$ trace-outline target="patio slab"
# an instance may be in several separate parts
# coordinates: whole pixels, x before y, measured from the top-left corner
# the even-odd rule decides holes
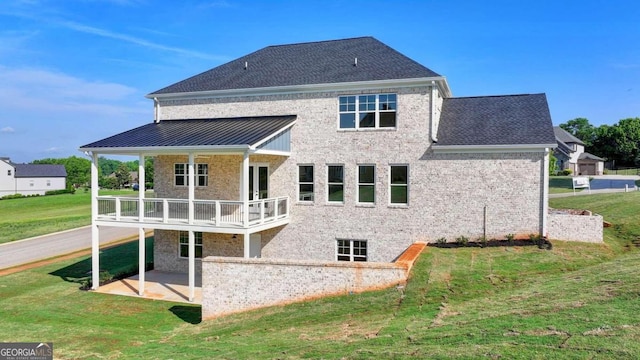
[[[158,300],[196,304],[202,304],[202,296],[201,277],[196,275],[195,292],[194,301],[189,303],[188,298],[189,291],[188,282],[188,275],[180,273],[170,273],[153,270],[145,273],[145,290],[143,298],[147,299]],[[136,297],[141,298],[138,294],[139,276],[136,275],[131,277],[113,282],[99,287],[96,292],[101,293]]]

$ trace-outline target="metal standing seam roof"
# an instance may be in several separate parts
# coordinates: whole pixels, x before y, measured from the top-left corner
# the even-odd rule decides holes
[[[372,37],[360,37],[347,39],[273,46],[269,46],[149,94],[148,97],[161,94],[183,93],[207,91],[258,88],[299,85],[324,84],[349,82],[436,77],[441,76]]]
[[[239,146],[243,145],[252,146],[256,144],[295,122],[296,115],[285,115],[283,116],[271,116],[203,119],[167,120],[147,124],[101,140],[84,145],[79,149],[83,150],[90,149],[109,148],[188,147],[198,146],[205,147],[230,146]]]
[[[478,146],[489,145],[519,145],[556,144],[556,140],[545,94],[525,94],[515,95],[448,98],[444,99],[438,133],[438,142],[433,146],[459,145],[474,145]]]
[[[44,164],[12,164],[15,168],[15,178],[51,177],[66,177],[67,173],[64,165]]]

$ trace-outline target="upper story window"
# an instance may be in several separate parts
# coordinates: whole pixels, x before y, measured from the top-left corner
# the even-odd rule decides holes
[[[314,169],[313,165],[299,165],[298,170],[298,197],[299,201],[304,202],[314,202]]]
[[[358,165],[358,187],[357,202],[362,204],[363,203],[368,203],[372,204],[375,203],[375,165]]]
[[[180,163],[174,164],[174,182],[175,186],[188,186],[188,164]],[[195,164],[196,172],[196,186],[204,187],[208,185],[208,164]]]
[[[7,175],[10,176],[12,175],[12,170],[7,170]]]
[[[390,191],[390,204],[395,205],[408,205],[409,189],[409,167],[406,165],[390,165],[390,177],[389,181]]]
[[[339,129],[345,129],[388,128],[396,128],[397,94],[376,94],[375,95],[339,96]]]
[[[341,165],[329,165],[328,168],[327,188],[328,202],[342,203],[344,200],[344,167]]]

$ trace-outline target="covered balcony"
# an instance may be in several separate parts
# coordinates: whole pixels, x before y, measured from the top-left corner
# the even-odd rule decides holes
[[[91,186],[92,200],[92,289],[97,290],[99,286],[99,226],[133,227],[139,229],[139,246],[140,265],[138,294],[144,296],[144,245],[145,229],[188,231],[189,291],[189,300],[193,301],[195,292],[195,232],[202,232],[236,234],[243,237],[244,257],[250,257],[253,249],[251,234],[288,224],[290,219],[290,200],[287,194],[269,194],[269,164],[251,163],[249,159],[271,158],[279,159],[290,156],[291,129],[296,119],[295,115],[230,118],[170,120],[157,121],[83,146],[79,149],[92,157]],[[100,155],[131,155],[139,157],[139,188],[138,197],[98,196],[98,159]],[[168,173],[156,174],[155,182],[165,182],[165,191],[159,191],[154,198],[145,198],[145,159],[149,156],[182,159],[175,166],[174,178]],[[215,170],[211,176],[195,158],[213,159],[218,158],[233,159],[234,163]],[[227,199],[222,199],[202,189],[202,182],[207,183],[210,178],[230,186],[234,191],[219,189],[218,195]],[[219,179],[223,170],[227,172],[225,179]],[[197,186],[199,195],[196,199]]]

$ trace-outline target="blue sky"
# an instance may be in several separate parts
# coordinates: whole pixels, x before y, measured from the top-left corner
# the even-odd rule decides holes
[[[181,1],[124,0],[3,0],[0,10],[0,156],[10,156],[15,162],[27,162],[41,158],[80,155],[79,146],[152,121],[154,104],[143,95],[269,45],[366,36],[372,36],[447,78],[454,96],[470,96],[545,92],[547,96],[554,125],[578,117],[587,117],[593,125],[612,124],[623,118],[640,116],[640,1],[543,0],[531,1],[359,1],[300,1],[185,0]]]

